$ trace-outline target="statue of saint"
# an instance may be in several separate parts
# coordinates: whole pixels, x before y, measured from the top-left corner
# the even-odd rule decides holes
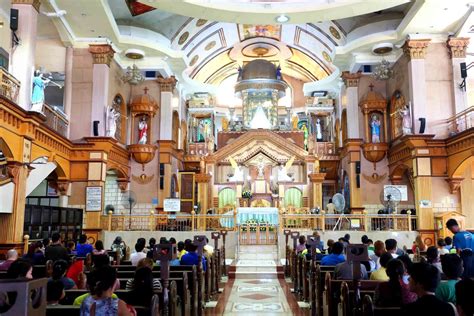
[[[106,113],[107,125],[106,136],[109,137],[115,138],[116,131],[117,127],[117,120],[120,116],[120,114],[118,111],[117,112],[113,106],[108,106],[107,109]]]
[[[381,142],[380,137],[380,129],[381,123],[377,115],[373,114],[375,115],[372,115],[370,126],[371,128],[371,142],[374,143],[379,143]]]
[[[298,122],[299,120],[297,115],[294,115],[292,118],[292,128],[293,130],[297,130],[298,128]]]
[[[221,121],[222,126],[222,130],[226,132],[227,131],[229,130],[229,119],[228,121],[227,117],[223,117]]]
[[[323,137],[322,132],[321,123],[319,118],[317,118],[316,123],[316,138],[318,142],[319,142],[323,141]]]
[[[276,79],[278,80],[282,80],[281,68],[279,64],[278,67],[276,69]]]
[[[142,117],[138,125],[139,133],[139,137],[138,144],[147,144],[147,131],[148,127],[146,119],[146,117]]]
[[[238,71],[238,76],[237,81],[241,81],[242,80],[243,70],[241,66],[239,64]]]
[[[46,86],[51,80],[43,77],[43,76],[40,70],[36,70],[34,74],[33,83],[32,81],[33,87],[33,89],[31,99],[32,104],[30,110],[31,111],[42,113],[43,111],[43,106],[45,98],[44,91],[46,87]]]
[[[320,162],[319,157],[316,152],[315,157],[315,161],[313,165],[313,173],[318,174],[320,171]]]
[[[402,117],[402,121],[403,135],[407,135],[412,134],[412,125],[410,111],[410,103],[408,106],[407,104],[404,108],[400,109],[400,116]]]

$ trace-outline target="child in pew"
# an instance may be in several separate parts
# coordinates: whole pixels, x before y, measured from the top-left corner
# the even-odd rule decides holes
[[[65,297],[64,285],[63,284],[60,280],[53,280],[47,283],[47,304],[50,305],[59,305],[59,301]]]
[[[181,241],[177,243],[177,259],[180,260],[183,255],[187,253],[187,252],[185,248],[185,243],[182,241]]]
[[[343,244],[339,242],[335,242],[332,246],[331,249],[331,253],[328,255],[324,256],[321,260],[321,266],[329,266],[336,265],[345,261],[345,257],[342,253],[344,249]]]
[[[379,269],[372,272],[370,278],[372,280],[384,281],[388,281],[390,279],[389,278],[386,272],[387,264],[388,266],[389,261],[393,259],[392,255],[390,253],[386,252],[385,251],[380,258],[380,263],[381,267]]]
[[[403,262],[397,259],[391,259],[387,264],[386,274],[388,275],[389,281],[381,283],[377,286],[374,296],[374,305],[382,307],[398,307],[416,301],[417,297],[414,293],[410,292],[408,284],[404,282],[405,268]]]
[[[101,240],[97,240],[95,244],[95,248],[92,252],[93,255],[104,255],[106,254],[106,250],[104,248],[103,242]]]
[[[154,263],[152,259],[148,258],[145,258],[140,260],[137,266],[136,272],[134,273],[137,273],[139,269],[145,268],[149,269],[151,272],[153,269]],[[157,278],[153,278],[153,291],[158,293],[162,290],[162,286],[160,280]],[[126,290],[132,290],[136,288],[135,281],[136,275],[134,278],[127,281],[126,286]]]
[[[188,244],[188,253],[182,256],[180,261],[181,265],[196,265],[196,267],[199,263],[199,257],[197,251],[198,247],[193,243]],[[207,263],[206,259],[203,254],[202,259],[202,266],[204,273],[207,269]]]
[[[68,264],[66,261],[62,260],[58,260],[54,263],[53,268],[52,276],[48,281],[48,282],[52,282],[53,281],[58,280],[63,283],[65,291],[66,290],[73,289],[77,288],[77,287],[74,281],[66,276],[66,272],[68,268]]]
[[[117,278],[115,269],[109,266],[104,266],[91,272],[89,276],[88,282],[90,293],[87,297],[85,297],[81,305],[80,312],[80,316],[98,315],[109,316],[116,315],[123,316],[136,315],[136,312],[133,307],[127,305],[123,300],[113,297],[113,290],[114,292]]]
[[[120,256],[121,258],[125,256],[126,246],[125,242],[122,240],[121,236],[117,236],[114,240],[111,246],[111,250],[114,251],[120,250]]]
[[[152,296],[156,293],[154,284],[155,284],[152,272],[148,267],[143,267],[136,270],[133,281],[133,286],[129,289],[131,290],[127,295],[126,302],[131,305],[145,306],[149,306],[151,302]]]
[[[447,280],[440,283],[436,290],[435,295],[440,299],[445,302],[456,304],[455,285],[460,279],[462,275],[463,271],[462,261],[460,257],[456,254],[448,254],[441,257],[441,263],[443,272]]]

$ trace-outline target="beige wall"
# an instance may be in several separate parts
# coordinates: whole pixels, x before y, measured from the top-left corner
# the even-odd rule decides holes
[[[283,79],[291,86],[292,92],[292,105],[297,107],[301,107],[305,105],[306,99],[303,92],[303,88],[304,82],[293,77],[283,75]]]
[[[71,118],[70,139],[75,140],[83,137],[92,135],[91,109],[92,99],[92,76],[93,62],[92,57],[87,48],[75,48],[73,54],[72,92]]]
[[[41,40],[37,40],[36,45],[35,68],[43,67],[47,72],[58,72],[65,73],[66,48],[63,44],[59,39],[43,39]]]
[[[0,47],[2,48],[10,54],[11,50],[11,32],[9,26],[9,20],[7,19],[2,15],[0,15],[0,23],[3,22],[3,27],[0,27]]]
[[[466,169],[463,176],[464,180],[462,182],[460,192],[460,197],[462,205],[462,212],[466,217],[466,227],[469,228],[474,229],[474,193],[473,195],[474,189],[474,164]]]
[[[409,91],[408,72],[408,58],[403,54],[394,65],[393,68],[394,73],[393,78],[387,80],[386,85],[386,95],[388,100],[390,101],[395,91],[399,90],[404,97],[407,103],[410,101]],[[391,135],[390,128],[391,128],[389,124],[389,136]]]

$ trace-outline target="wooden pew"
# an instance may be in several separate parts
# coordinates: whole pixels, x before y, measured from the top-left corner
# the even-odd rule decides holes
[[[401,315],[401,308],[399,307],[378,307],[374,306],[372,299],[369,295],[365,295],[362,301],[362,316],[397,316]]]

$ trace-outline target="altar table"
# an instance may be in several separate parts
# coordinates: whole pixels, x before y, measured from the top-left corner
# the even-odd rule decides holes
[[[238,225],[250,220],[254,220],[260,222],[264,221],[272,225],[278,225],[279,221],[278,208],[270,207],[241,207],[237,209],[237,221]],[[221,225],[228,228],[233,227],[233,218],[221,218]],[[224,214],[227,215],[232,215],[234,211],[229,211]]]

